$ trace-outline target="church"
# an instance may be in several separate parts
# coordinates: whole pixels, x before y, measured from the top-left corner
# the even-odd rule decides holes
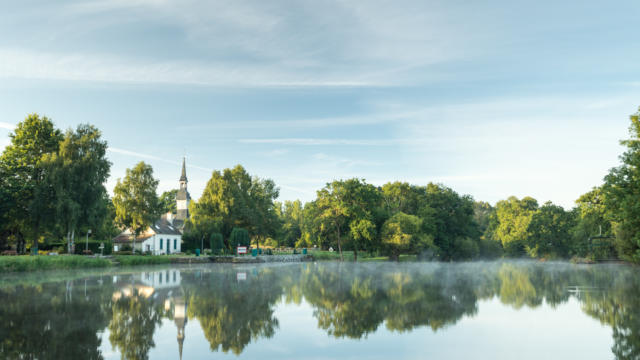
[[[182,239],[182,235],[185,223],[189,216],[188,208],[191,198],[187,189],[186,162],[183,157],[182,170],[179,182],[179,188],[176,197],[176,214],[169,212],[163,215],[136,238],[135,245],[135,251],[147,252],[156,255],[177,253],[181,253]],[[118,251],[118,249],[125,245],[132,246],[132,232],[127,229],[113,239],[114,251]]]

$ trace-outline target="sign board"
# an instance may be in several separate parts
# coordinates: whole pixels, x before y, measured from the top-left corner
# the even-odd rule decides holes
[[[247,254],[247,247],[245,246],[238,246],[237,249],[237,253],[238,255],[243,254]]]
[[[243,281],[247,279],[247,273],[245,272],[238,272],[237,275],[237,281]]]

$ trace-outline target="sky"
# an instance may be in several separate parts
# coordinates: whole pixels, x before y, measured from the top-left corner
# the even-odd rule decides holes
[[[625,150],[618,142],[628,135],[629,116],[640,107],[640,29],[637,25],[638,1],[551,1],[299,0],[98,0],[64,1],[0,1],[0,150],[8,144],[13,127],[30,113],[48,116],[63,130],[85,123],[96,124],[109,144],[108,157],[113,164],[107,190],[139,161],[151,163],[161,191],[177,188],[182,157],[186,156],[190,193],[197,201],[213,171],[242,164],[250,174],[274,180],[280,188],[280,200],[314,200],[316,191],[334,179],[358,177],[378,186],[390,181],[405,181],[422,186],[433,181],[492,204],[510,196],[530,196],[569,207],[583,193],[600,184],[609,169],[619,164],[618,156]]]

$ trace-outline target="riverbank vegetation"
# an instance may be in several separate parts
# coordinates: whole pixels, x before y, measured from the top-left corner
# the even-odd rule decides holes
[[[399,260],[401,255],[411,255],[418,259],[442,261],[518,257],[553,259],[583,258],[588,259],[619,259],[640,263],[640,209],[636,195],[640,192],[640,121],[637,114],[631,115],[630,138],[621,142],[628,149],[621,157],[622,164],[607,173],[602,183],[580,197],[571,210],[549,202],[541,204],[532,197],[510,197],[493,205],[459,193],[443,184],[430,183],[423,185],[395,181],[376,186],[358,178],[334,180],[318,191],[314,200],[304,203],[298,200],[278,202],[279,190],[274,181],[249,174],[242,166],[213,172],[200,198],[189,204],[190,219],[186,221],[182,249],[187,252],[205,246],[215,254],[230,254],[236,246],[330,249],[342,260],[356,260],[365,252],[369,258],[387,257]],[[137,233],[163,212],[175,210],[175,190],[156,195],[157,182],[149,165],[140,162],[115,188],[115,199],[110,199],[104,186],[110,166],[105,157],[106,144],[97,128],[84,124],[62,134],[49,119],[33,114],[18,125],[0,159],[0,249],[12,248],[23,254],[29,249],[46,248],[54,244],[70,244],[76,236],[93,229],[94,245],[98,239],[107,242],[124,227],[131,227]],[[123,187],[130,179],[132,185]]]
[[[111,266],[112,262],[107,259],[82,256],[0,256],[0,272],[17,272],[49,270],[73,269],[82,268],[98,268]]]

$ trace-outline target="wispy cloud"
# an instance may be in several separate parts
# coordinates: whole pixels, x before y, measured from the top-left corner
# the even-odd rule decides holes
[[[111,147],[109,147],[108,150],[109,152],[123,155],[152,160],[171,164],[180,166],[181,164],[180,162],[172,161],[165,158],[129,150]],[[213,169],[196,165],[188,164],[189,168],[193,168],[205,171],[212,172]]]
[[[156,61],[152,62],[106,54],[66,53],[55,53],[39,52],[28,50],[0,49],[0,78],[14,78],[41,79],[119,83],[166,84],[181,84],[232,87],[352,87],[387,86],[387,84],[367,80],[365,76],[332,75],[318,76],[288,71],[277,65],[263,64],[244,65],[225,62],[207,62],[200,60],[168,61]]]
[[[16,125],[8,123],[4,122],[0,122],[0,128],[10,130],[14,130]]]
[[[269,138],[265,139],[253,138],[254,139],[249,138],[245,139],[239,139],[238,142],[248,144],[269,144],[292,145],[311,146],[334,145],[370,146],[392,146],[407,142],[407,139],[350,139],[328,138]]]
[[[313,158],[323,163],[328,163],[334,166],[346,167],[363,166],[379,166],[383,164],[379,162],[368,161],[364,160],[358,160],[349,158],[332,156],[328,155],[324,153],[317,153],[313,155]]]

